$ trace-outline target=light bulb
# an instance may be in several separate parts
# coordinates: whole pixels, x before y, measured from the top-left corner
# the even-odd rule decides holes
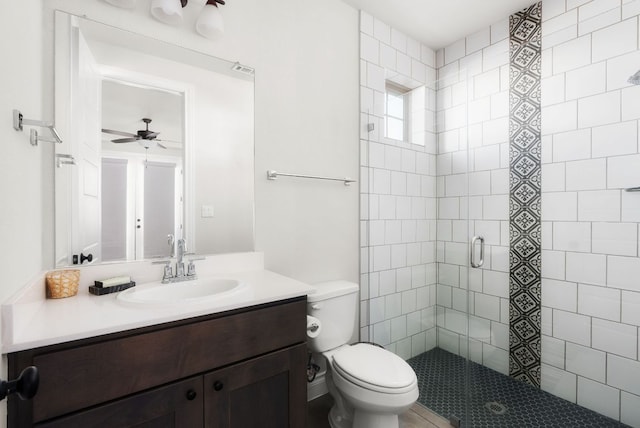
[[[212,4],[208,2],[203,8],[198,17],[196,24],[196,31],[203,36],[210,39],[215,39],[221,37],[224,32],[224,24],[221,12],[215,3]]]
[[[151,13],[154,18],[164,23],[172,25],[179,25],[182,21],[182,5],[180,0],[153,0],[151,4]]]

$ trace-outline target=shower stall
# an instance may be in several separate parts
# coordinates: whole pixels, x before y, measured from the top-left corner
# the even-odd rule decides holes
[[[547,18],[539,2],[503,21],[436,53],[361,11],[361,339],[377,342],[409,361],[420,383],[420,404],[459,427],[571,427],[640,426],[640,366],[638,348],[640,317],[639,249],[640,193],[625,192],[625,188],[640,186],[638,135],[639,104],[632,100],[640,94],[626,79],[637,70],[637,16],[606,28],[610,38],[625,37],[625,28],[635,25],[634,49],[599,49],[595,31],[586,47],[584,38],[553,39],[555,28],[541,25]],[[582,83],[593,78],[603,79],[596,83]]]

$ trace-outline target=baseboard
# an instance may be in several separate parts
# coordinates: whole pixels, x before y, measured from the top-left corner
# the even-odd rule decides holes
[[[319,373],[313,381],[307,385],[307,396],[308,402],[322,396],[328,393],[328,390],[326,385],[324,373]]]

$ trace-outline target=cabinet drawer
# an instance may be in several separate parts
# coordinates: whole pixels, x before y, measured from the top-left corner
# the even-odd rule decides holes
[[[73,415],[35,425],[40,428],[88,428],[93,427],[126,428],[130,427],[145,428],[199,427],[203,426],[203,389],[202,376],[193,378],[141,393],[95,408],[77,413]]]
[[[304,300],[300,300],[215,318],[200,320],[191,324],[165,325],[158,330],[82,346],[74,345],[68,349],[58,349],[51,352],[25,351],[24,355],[10,355],[10,368],[12,358],[20,365],[36,365],[40,373],[40,391],[29,404],[19,402],[9,408],[18,413],[17,420],[39,422],[185,378],[305,341],[306,337],[305,324],[306,305]]]

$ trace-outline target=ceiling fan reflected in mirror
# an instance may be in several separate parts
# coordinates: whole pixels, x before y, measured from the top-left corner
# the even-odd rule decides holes
[[[153,145],[156,145],[161,148],[167,149],[166,145],[161,144],[164,140],[156,139],[160,132],[156,132],[149,130],[149,125],[153,120],[149,118],[143,118],[142,120],[146,125],[146,129],[142,130],[138,130],[136,134],[122,131],[107,129],[102,128],[102,132],[105,133],[122,136],[127,138],[114,139],[110,141],[117,144],[123,143],[138,142],[147,149]]]

